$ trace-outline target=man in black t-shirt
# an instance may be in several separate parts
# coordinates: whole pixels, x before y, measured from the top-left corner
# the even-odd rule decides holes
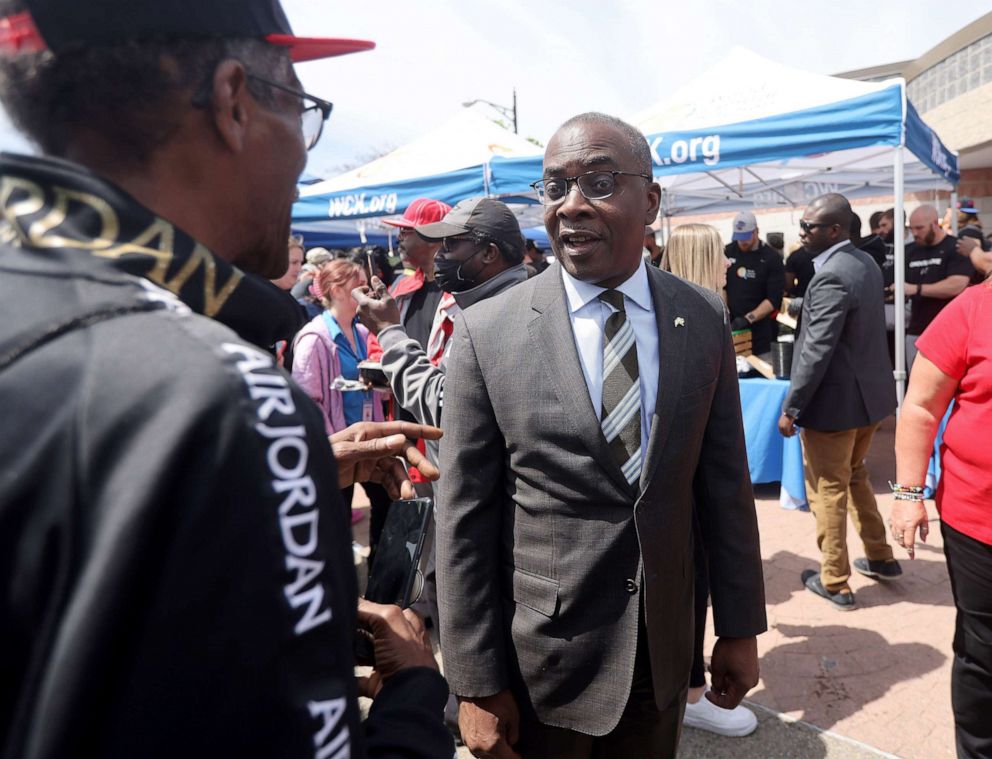
[[[780,307],[785,285],[785,269],[781,254],[760,240],[756,218],[753,213],[744,211],[737,214],[733,223],[732,242],[725,247],[725,254],[731,264],[727,274],[727,300],[732,322],[731,326],[733,330],[752,328],[752,351],[758,355],[769,352],[771,342],[778,335],[774,315]]]
[[[905,263],[905,293],[911,300],[911,313],[906,336],[906,365],[908,371],[916,354],[915,341],[948,302],[959,294],[968,286],[974,270],[970,260],[956,253],[956,238],[946,233],[940,226],[936,209],[929,205],[922,205],[911,214],[909,227],[914,241],[906,246]]]

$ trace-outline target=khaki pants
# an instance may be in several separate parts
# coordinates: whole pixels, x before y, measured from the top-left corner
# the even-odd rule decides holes
[[[832,432],[802,429],[803,457],[807,496],[816,521],[818,547],[821,552],[821,582],[830,593],[845,589],[851,572],[846,541],[847,516],[848,511],[864,546],[868,560],[886,560],[894,557],[891,548],[887,543],[884,523],[879,513],[864,460],[878,425],[868,427]]]

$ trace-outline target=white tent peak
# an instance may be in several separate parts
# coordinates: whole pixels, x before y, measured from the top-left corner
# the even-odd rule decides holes
[[[697,77],[683,85],[671,96],[633,116],[630,121],[647,135],[676,129],[681,131],[770,117],[783,113],[805,110],[829,103],[855,98],[896,85],[899,80],[880,82],[866,82],[808,72],[770,60],[744,47],[735,46],[727,55]]]
[[[371,185],[383,184],[443,173],[486,163],[494,156],[508,157],[533,154],[537,148],[526,139],[497,124],[487,114],[491,112],[482,104],[461,109],[438,127],[395,150],[360,167],[301,190],[301,198]]]

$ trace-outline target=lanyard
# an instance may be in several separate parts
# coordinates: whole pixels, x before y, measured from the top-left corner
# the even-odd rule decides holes
[[[367,348],[363,343],[361,336],[357,328],[358,319],[356,318],[352,324],[353,334],[355,338],[355,350],[351,353],[355,355],[359,362],[367,359]],[[329,311],[324,311],[322,315],[329,332],[333,336],[335,332],[343,334],[339,326],[333,316]],[[345,342],[349,350],[351,350],[351,346],[346,339]]]
[[[357,316],[352,324],[353,332],[355,339],[355,350],[352,352],[350,343],[345,338],[346,349],[356,357],[359,363],[367,358],[367,346],[365,345],[357,328],[358,322]],[[363,392],[363,421],[372,421],[372,394],[370,390]],[[329,332],[332,336],[336,332],[342,334],[339,326],[332,314],[328,311],[324,311],[322,315]],[[339,344],[338,348],[343,348]]]

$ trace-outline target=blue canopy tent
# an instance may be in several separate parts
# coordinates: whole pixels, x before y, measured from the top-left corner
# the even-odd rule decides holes
[[[334,240],[339,247],[349,240],[358,245],[361,230],[370,241],[375,237],[387,240],[391,228],[380,223],[381,218],[401,214],[414,199],[425,197],[441,200],[452,205],[465,198],[488,194],[488,163],[494,155],[528,155],[535,149],[532,143],[496,124],[475,107],[462,110],[432,131],[369,163],[333,178],[300,187],[300,197],[293,209],[293,227],[304,234],[306,240]]]
[[[346,222],[338,224],[294,222],[292,226],[292,232],[303,236],[305,248],[320,247],[345,249],[363,245],[379,245],[391,250],[395,240],[395,230],[389,231],[388,227],[382,228],[378,225],[369,225],[365,228]]]
[[[668,99],[630,119],[646,136],[651,149],[654,176],[663,188],[661,215],[668,221],[672,216],[779,206],[803,207],[810,199],[826,192],[839,192],[849,197],[894,195],[896,217],[901,219],[904,193],[940,188],[953,191],[959,177],[957,157],[923,121],[907,98],[904,79],[863,82],[805,72],[773,62],[738,47],[722,61]],[[541,177],[541,156],[521,158],[494,158],[490,163],[489,192],[504,198],[532,197],[528,184]],[[896,307],[896,377],[901,403],[904,380],[904,309]],[[896,224],[896,271],[904,270],[904,229]],[[896,277],[897,302],[903,302],[903,278]],[[746,121],[737,120],[741,113],[751,116]]]

